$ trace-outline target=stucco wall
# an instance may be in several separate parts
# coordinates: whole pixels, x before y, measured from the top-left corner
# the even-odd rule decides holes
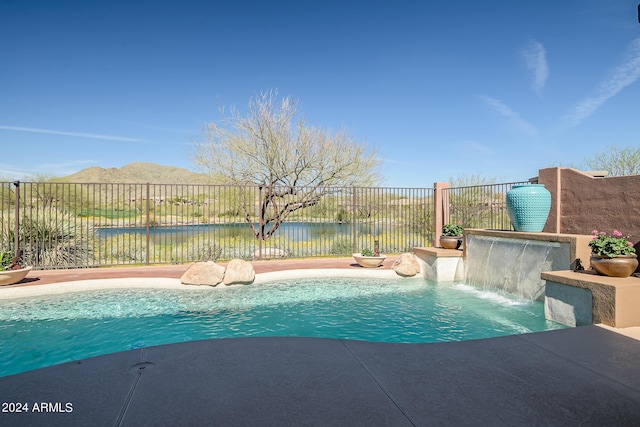
[[[640,246],[640,175],[618,177],[596,178],[574,169],[566,168],[548,168],[539,171],[539,183],[543,184],[551,192],[552,198],[551,213],[543,231],[570,234],[589,234],[595,229],[609,233],[616,229],[629,236],[631,241],[636,245],[637,250]]]

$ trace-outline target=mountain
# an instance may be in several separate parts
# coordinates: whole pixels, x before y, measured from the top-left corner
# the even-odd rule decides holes
[[[153,163],[137,162],[125,165],[121,168],[114,168],[90,167],[68,176],[54,179],[53,181],[62,182],[87,183],[142,183],[165,184],[212,184],[211,178],[208,175],[199,173],[192,172],[186,169],[170,166],[165,166]]]

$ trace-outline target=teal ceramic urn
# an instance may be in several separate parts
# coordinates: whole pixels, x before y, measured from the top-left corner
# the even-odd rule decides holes
[[[545,188],[543,184],[529,184],[527,185],[515,185],[506,193],[506,204],[508,214],[515,231],[526,232],[541,232],[543,229],[548,218],[551,206],[551,196],[549,191]]]

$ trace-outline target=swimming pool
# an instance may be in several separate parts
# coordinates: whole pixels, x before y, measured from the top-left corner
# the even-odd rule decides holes
[[[291,280],[259,285],[222,288],[154,289],[116,289],[23,298],[0,301],[0,376],[109,353],[144,347],[202,339],[257,336],[303,336],[387,342],[421,343],[468,340],[564,328],[559,324],[545,320],[542,303],[493,292],[485,292],[473,286],[457,283],[435,283],[420,279],[391,280],[387,279],[326,278],[321,281],[308,279]]]

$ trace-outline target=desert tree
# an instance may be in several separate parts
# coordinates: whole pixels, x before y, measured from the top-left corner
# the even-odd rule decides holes
[[[605,151],[595,154],[593,158],[584,159],[584,164],[592,170],[603,170],[608,172],[610,176],[619,176],[640,174],[640,146],[620,148],[615,146],[610,146]]]
[[[220,121],[208,123],[194,142],[195,146],[194,163],[218,182],[242,186],[251,185],[258,187],[259,191],[257,198],[248,198],[242,205],[245,220],[251,226],[256,238],[265,240],[271,237],[288,216],[294,212],[318,204],[323,197],[338,192],[340,187],[373,185],[379,180],[379,163],[376,150],[354,141],[347,131],[341,130],[332,133],[322,128],[309,126],[301,116],[297,102],[287,97],[279,98],[277,91],[267,91],[249,100],[247,112],[244,116],[236,109],[231,109],[228,115],[222,108]],[[257,211],[258,225],[253,223]]]

